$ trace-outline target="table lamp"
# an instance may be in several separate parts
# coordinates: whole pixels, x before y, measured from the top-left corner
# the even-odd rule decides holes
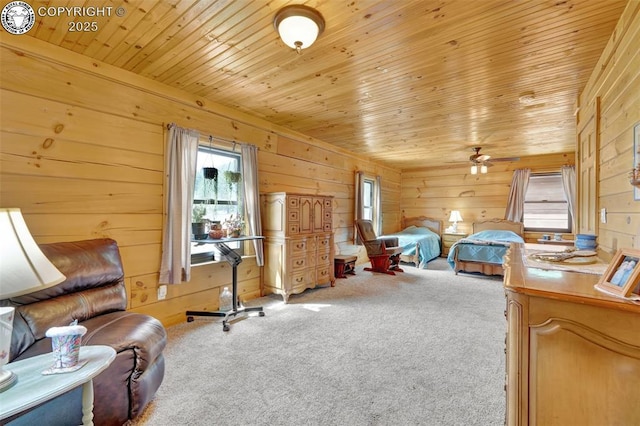
[[[450,215],[449,222],[453,222],[453,223],[451,227],[451,232],[455,233],[459,232],[457,230],[457,222],[462,222],[463,220],[459,211],[455,210],[453,210]]]
[[[66,277],[45,257],[31,235],[22,216],[20,209],[14,208],[0,208],[0,279],[0,300],[27,294],[50,287],[64,281]],[[14,307],[5,306],[0,308],[0,392],[10,388],[18,379],[13,372],[4,370],[4,365],[8,363],[13,325]]]

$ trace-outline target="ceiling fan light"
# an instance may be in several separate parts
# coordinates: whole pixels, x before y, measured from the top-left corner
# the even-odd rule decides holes
[[[481,175],[482,174],[486,174],[488,170],[487,166],[484,164],[482,164],[480,168]]]
[[[314,9],[303,5],[292,5],[283,8],[278,11],[274,19],[274,25],[284,43],[288,46],[298,51],[299,54],[302,49],[310,47],[315,41],[319,35],[323,32],[325,24],[322,15]]]
[[[478,173],[478,169],[477,164],[476,166],[475,164],[471,166],[471,168],[470,172],[472,175],[476,175]]]

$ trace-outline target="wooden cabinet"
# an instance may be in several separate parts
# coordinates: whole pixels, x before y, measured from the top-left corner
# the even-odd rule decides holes
[[[441,255],[444,257],[447,257],[450,249],[453,244],[459,240],[468,236],[464,233],[454,233],[444,232],[442,235],[442,251]]]
[[[335,285],[334,268],[334,245],[332,209],[333,205],[333,197],[285,193],[269,193],[261,195],[261,208],[265,255],[264,278],[264,292],[281,294],[286,303],[290,295],[300,293],[306,289],[326,284]]]
[[[525,267],[522,262],[523,244],[513,245],[505,260],[506,317],[508,322],[506,355],[507,425],[640,425],[640,406],[636,390],[640,387],[640,305],[600,293],[594,287],[600,276],[572,272],[550,271]]]

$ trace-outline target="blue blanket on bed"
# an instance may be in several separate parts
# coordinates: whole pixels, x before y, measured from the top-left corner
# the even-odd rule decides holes
[[[498,264],[502,264],[504,255],[512,242],[524,243],[523,238],[511,231],[499,230],[486,230],[471,235],[458,241],[452,245],[447,258],[449,264],[453,269],[455,264],[454,259],[457,255],[458,260]]]
[[[429,229],[424,227],[410,226],[399,232],[387,235],[386,236],[392,237],[397,237],[399,241],[399,245],[403,248],[402,254],[412,256],[416,255],[416,243],[418,243],[419,251],[419,268],[426,269],[428,262],[436,258],[440,255],[440,236]]]

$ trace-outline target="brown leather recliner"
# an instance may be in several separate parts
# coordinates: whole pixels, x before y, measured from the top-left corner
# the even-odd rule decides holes
[[[166,344],[166,332],[160,321],[150,316],[126,311],[127,301],[124,280],[124,274],[118,247],[115,241],[110,239],[97,239],[75,242],[67,242],[39,245],[43,252],[52,263],[66,276],[66,280],[56,286],[30,294],[0,301],[1,306],[7,305],[16,307],[10,356],[12,362],[52,351],[51,342],[44,334],[50,327],[67,325],[75,319],[88,330],[82,339],[82,345],[105,345],[113,347],[116,352],[116,358],[110,366],[93,380],[94,388],[94,425],[121,425],[139,415],[155,394],[164,377],[164,358],[162,352]]]

